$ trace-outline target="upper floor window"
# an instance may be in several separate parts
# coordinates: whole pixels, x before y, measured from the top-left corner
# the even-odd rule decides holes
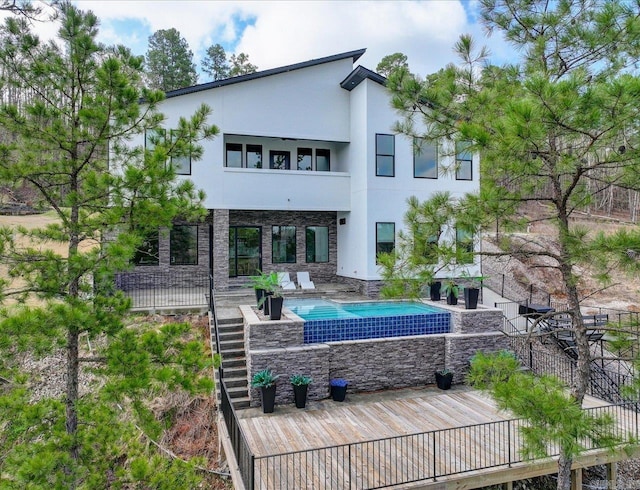
[[[316,171],[330,171],[330,150],[326,149],[316,149]]]
[[[242,168],[242,144],[232,143],[226,143],[226,167]]]
[[[388,253],[393,252],[395,245],[395,223],[391,222],[376,222],[376,256],[381,253]]]
[[[467,230],[461,227],[456,227],[456,252],[457,262],[460,264],[473,264],[473,259],[474,243],[473,234]]]
[[[376,176],[384,176],[393,177],[395,174],[395,139],[394,135],[386,134],[376,134]]]
[[[157,231],[152,232],[147,235],[142,243],[136,250],[133,259],[133,263],[137,266],[155,266],[159,265],[159,232]]]
[[[272,150],[270,153],[270,169],[279,169],[290,170],[290,151]]]
[[[272,263],[296,263],[296,226],[272,226]]]
[[[165,142],[166,134],[166,130],[163,128],[156,128],[152,129],[146,129],[144,134],[145,140],[145,149],[149,151],[154,151],[155,147],[159,144],[163,144]]]
[[[262,168],[262,145],[254,145],[246,144],[246,164],[247,168]]]
[[[198,265],[198,227],[195,225],[176,225],[171,229],[170,236],[170,265]]]
[[[472,180],[473,176],[472,171],[472,154],[469,150],[470,144],[469,142],[456,142],[456,180]]]
[[[171,156],[171,162],[174,167],[176,173],[180,175],[191,175],[191,154],[189,150],[186,154],[178,156]],[[179,136],[179,132],[176,130],[171,130],[170,132],[172,144],[173,145],[175,144]]]
[[[414,178],[423,178],[438,179],[438,170],[437,147],[434,143],[427,142],[414,137]]]
[[[312,170],[312,148],[298,148],[297,153],[297,170]]]
[[[306,228],[306,262],[310,263],[329,262],[329,248],[328,227],[324,226],[311,226]]]

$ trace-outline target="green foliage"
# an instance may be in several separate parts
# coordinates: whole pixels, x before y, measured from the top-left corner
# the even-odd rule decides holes
[[[274,375],[270,369],[265,369],[254,373],[252,378],[251,385],[253,387],[265,388],[273,386],[280,375]]]
[[[615,419],[608,413],[599,414],[582,409],[558,379],[552,376],[536,376],[519,370],[519,362],[511,353],[503,351],[495,354],[477,353],[472,360],[468,381],[473,387],[489,392],[496,401],[500,409],[508,410],[517,417],[526,419],[529,423],[519,427],[523,438],[522,455],[526,458],[540,458],[548,456],[548,450],[556,445],[561,447],[567,456],[571,458],[576,456],[593,445],[597,447],[612,448],[623,442],[615,430]]]
[[[306,385],[310,385],[313,381],[313,377],[297,374],[296,375],[292,375],[289,379],[291,384],[297,386]]]
[[[149,85],[152,88],[167,91],[194,85],[198,82],[196,68],[193,62],[193,53],[190,49],[187,42],[175,28],[159,30],[149,37],[149,46],[146,55],[146,73]]]
[[[232,54],[229,59],[229,64],[230,66],[228,74],[229,77],[239,76],[254,73],[257,71],[258,67],[254,65],[249,62],[249,55],[242,53],[236,54]]]
[[[386,77],[388,77],[395,69],[402,68],[408,68],[407,56],[398,52],[393,54],[383,57],[376,67],[376,72]]]
[[[224,48],[224,47],[219,44],[215,44],[206,49],[205,55],[202,61],[202,70],[210,76],[213,81],[221,80],[229,77],[229,66]]]

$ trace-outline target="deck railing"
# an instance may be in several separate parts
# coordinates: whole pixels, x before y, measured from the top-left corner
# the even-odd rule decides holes
[[[466,426],[308,450],[255,457],[255,488],[266,489],[298,489],[309,488],[340,489],[371,489],[428,480],[436,481],[442,477],[531,461],[520,454],[522,443],[520,428],[527,425],[521,418]],[[623,441],[629,441],[638,436],[638,422],[637,403],[586,409],[595,415],[610,413],[618,421],[612,432]],[[559,450],[553,444],[548,450],[548,456],[558,456]],[[598,449],[586,441],[582,441],[585,450]]]
[[[178,307],[199,306],[206,307],[209,278],[209,274],[205,272],[172,272],[125,272],[117,274],[115,280],[115,286],[131,298],[133,308],[147,308],[151,309],[167,307]]]

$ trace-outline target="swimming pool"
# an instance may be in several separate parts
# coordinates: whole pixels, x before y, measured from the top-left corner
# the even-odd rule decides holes
[[[337,341],[446,333],[450,332],[450,313],[445,310],[420,303],[407,301],[342,303],[319,299],[287,299],[284,305],[304,320],[304,343],[315,343]]]

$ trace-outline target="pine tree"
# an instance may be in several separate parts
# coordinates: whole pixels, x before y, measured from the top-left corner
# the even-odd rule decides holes
[[[257,71],[258,67],[254,65],[249,62],[249,56],[244,53],[239,53],[238,55],[232,54],[229,59],[230,68],[228,73],[229,77],[233,77],[243,75],[254,73]]]
[[[0,314],[0,375],[6,383],[0,393],[0,473],[12,487],[103,488],[113,485],[153,485],[159,488],[196,488],[197,479],[189,466],[156,458],[140,439],[137,426],[156,436],[159,429],[143,399],[168,387],[193,392],[212,389],[207,356],[202,343],[194,339],[188,325],[126,327],[123,319],[130,302],[112,287],[115,272],[128,268],[135,250],[151,230],[170,225],[175,216],[202,217],[201,196],[190,181],[178,182],[169,156],[190,153],[196,161],[202,153],[197,141],[215,136],[218,129],[205,123],[211,110],[202,105],[190,119],[181,119],[172,146],[157,144],[153,152],[133,143],[143,140],[144,131],[156,129],[164,117],[156,111],[164,93],[142,87],[143,61],[121,46],[107,48],[96,42],[98,18],[67,3],[61,4],[57,42],[41,43],[25,18],[8,18],[0,32],[0,60],[4,83],[25,95],[17,103],[9,101],[0,107],[0,126],[13,137],[0,144],[0,184],[27,182],[39,191],[40,204],[50,207],[58,222],[38,229],[0,229],[0,258],[8,275],[0,282],[3,308]],[[62,400],[33,396],[30,373],[21,373],[16,358],[26,352],[35,357],[60,349],[66,354],[59,367],[67,384]],[[102,381],[89,392],[82,392],[78,375],[90,365]],[[81,354],[81,338],[103,345],[98,355]],[[50,250],[51,242],[65,248],[64,254]]]
[[[206,52],[202,62],[202,70],[211,77],[213,81],[221,80],[229,77],[229,72],[230,68],[227,59],[225,50],[220,44],[216,44],[209,47]]]
[[[149,37],[149,46],[146,55],[146,72],[148,83],[150,88],[169,91],[197,84],[197,75],[196,68],[193,62],[193,53],[190,49],[187,42],[175,28],[164,30],[159,30]]]

